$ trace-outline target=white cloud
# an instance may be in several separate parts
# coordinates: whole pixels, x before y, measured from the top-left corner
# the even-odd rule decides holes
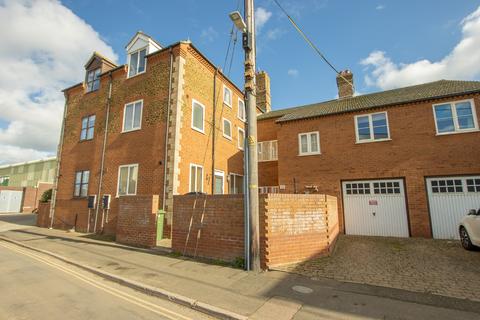
[[[209,42],[213,42],[218,36],[218,32],[211,26],[210,26],[207,28],[202,30],[201,35],[200,35],[203,40]]]
[[[93,28],[56,0],[0,0],[0,39],[0,64],[2,68],[0,75],[0,119],[9,125],[5,128],[0,128],[0,146],[1,152],[0,163],[7,163],[30,160],[55,153],[59,137],[59,131],[63,112],[64,98],[61,90],[82,80],[85,72],[83,66],[94,50],[98,51],[114,60],[118,59],[112,48],[105,43]]]
[[[255,26],[257,31],[260,31],[262,28],[272,16],[272,12],[269,11],[262,7],[257,7],[255,11]]]
[[[280,28],[273,28],[275,29],[271,29],[266,32],[266,35],[269,40],[275,40],[279,38],[284,34],[284,30],[283,30]]]
[[[480,75],[480,7],[475,11],[462,20],[460,24],[462,32],[462,38],[459,42],[447,56],[438,61],[432,61],[425,59],[419,60],[408,64],[395,62],[383,51],[373,51],[368,57],[361,61],[362,65],[366,66],[369,72],[365,77],[366,84],[370,86],[374,86],[384,89],[388,89],[433,81],[441,79],[460,79],[464,80],[477,79]]]
[[[376,6],[376,10],[382,10],[386,8],[386,6],[382,4],[380,4]]]
[[[297,77],[299,75],[299,71],[296,69],[289,69],[287,72],[288,75],[292,77]]]

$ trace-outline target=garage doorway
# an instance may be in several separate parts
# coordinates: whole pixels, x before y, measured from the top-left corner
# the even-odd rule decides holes
[[[17,213],[21,212],[22,201],[23,195],[23,191],[5,190],[1,190],[0,193],[0,213]]]
[[[409,232],[404,183],[402,179],[389,179],[387,180],[369,180],[347,181],[342,182],[345,228],[346,234],[357,235],[380,236],[405,237],[409,237]]]

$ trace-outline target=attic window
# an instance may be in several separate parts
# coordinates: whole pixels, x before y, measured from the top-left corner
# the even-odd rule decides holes
[[[145,57],[147,53],[147,48],[145,48],[136,51],[130,54],[129,64],[129,68],[128,77],[131,77],[141,73],[145,72],[146,66],[146,59]]]
[[[102,69],[98,68],[87,72],[87,92],[95,91],[99,89],[100,83],[100,76],[101,70]]]

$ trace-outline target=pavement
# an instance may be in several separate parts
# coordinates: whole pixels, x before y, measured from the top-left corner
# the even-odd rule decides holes
[[[156,250],[144,250],[93,239],[88,235],[33,227],[27,228],[21,225],[19,229],[11,228],[0,233],[0,237],[34,249],[47,251],[96,271],[117,277],[128,283],[141,284],[188,298],[198,304],[229,311],[238,318],[263,319],[414,319],[424,318],[447,319],[480,319],[480,303],[466,299],[457,299],[431,294],[353,283],[344,282],[323,278],[313,279],[298,274],[276,271],[265,272],[258,274],[210,263],[197,261]]]
[[[358,236],[340,236],[337,242],[334,254],[329,257],[317,258],[304,263],[283,266],[278,268],[280,270],[297,273],[313,279],[328,278],[343,281],[394,288],[471,300],[480,301],[480,251],[468,251],[463,249],[459,241],[412,238],[386,238]]]

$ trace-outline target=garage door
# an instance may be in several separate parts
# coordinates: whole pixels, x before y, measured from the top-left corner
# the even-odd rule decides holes
[[[403,180],[399,179],[392,180],[380,180],[350,181],[342,183],[344,206],[345,230],[347,234],[359,235],[382,236],[407,237],[409,236],[405,194]]]
[[[4,190],[0,191],[0,212],[2,213],[15,212],[20,212],[21,210],[21,205],[23,193],[22,191]]]
[[[439,239],[458,239],[458,222],[467,214],[470,209],[476,209],[480,208],[480,176],[459,176],[455,177],[427,178],[427,189],[433,237]]]

